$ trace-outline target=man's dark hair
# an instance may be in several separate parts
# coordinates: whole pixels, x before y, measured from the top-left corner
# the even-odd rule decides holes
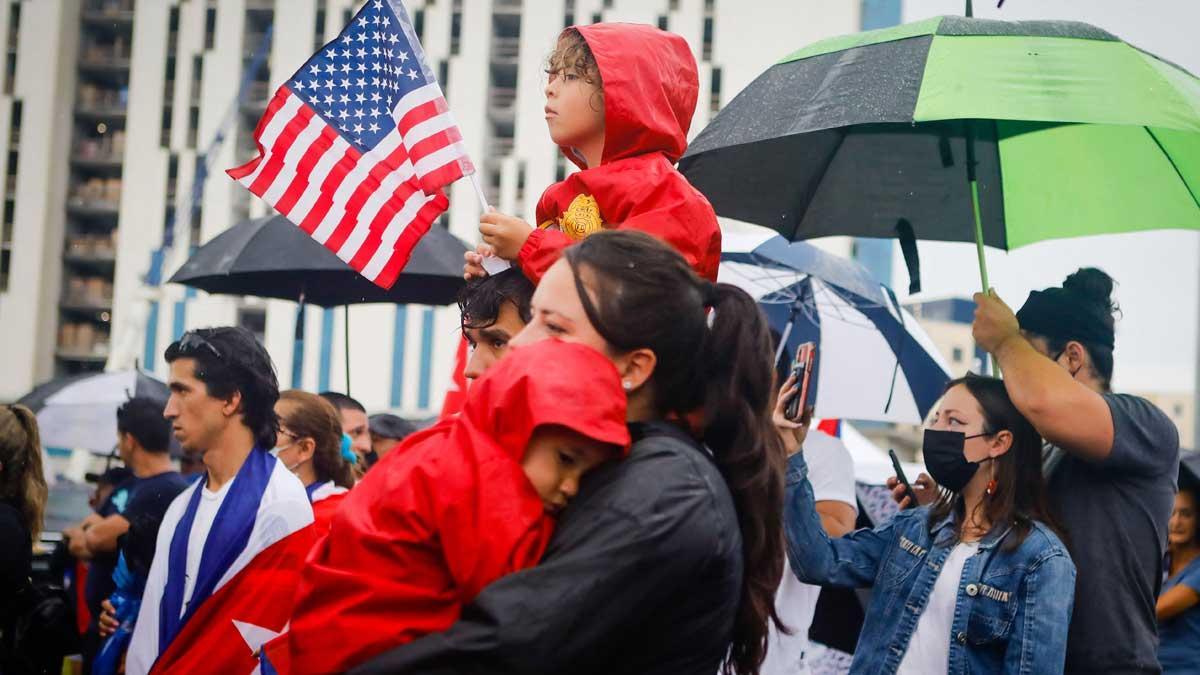
[[[366,413],[365,407],[357,400],[345,394],[331,391],[320,392],[319,395],[330,403],[340,412],[343,410],[355,410]]]
[[[266,449],[274,448],[278,423],[274,408],[279,396],[278,382],[273,364],[268,353],[249,330],[239,327],[220,327],[190,331],[166,349],[164,357],[168,364],[180,358],[189,358],[195,360],[195,377],[205,383],[207,395],[217,398],[228,398],[235,392],[240,392],[243,423],[254,433],[256,446]]]
[[[169,448],[171,425],[163,416],[164,404],[147,397],[135,397],[128,400],[116,410],[118,432],[130,434],[146,451],[154,453],[166,453]]]
[[[532,317],[530,305],[535,286],[517,269],[509,269],[492,275],[471,281],[459,292],[457,302],[461,313],[463,329],[482,329],[493,325],[498,319],[503,303],[510,302],[515,306],[523,322],[528,323]]]

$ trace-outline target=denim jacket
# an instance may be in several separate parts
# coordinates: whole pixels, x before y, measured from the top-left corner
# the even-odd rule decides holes
[[[900,664],[947,555],[956,543],[952,517],[929,527],[927,507],[903,511],[888,523],[831,540],[824,532],[815,506],[803,452],[789,458],[785,512],[788,560],[799,579],[812,584],[874,589],[851,667],[851,673],[893,674]],[[996,528],[979,542],[979,549],[964,565],[953,616],[947,672],[953,675],[972,673],[1061,673],[1064,667],[1067,633],[1074,598],[1075,567],[1063,543],[1044,524],[1036,523],[1023,542],[1012,552],[1001,551],[1000,545],[1010,533],[1010,527]]]

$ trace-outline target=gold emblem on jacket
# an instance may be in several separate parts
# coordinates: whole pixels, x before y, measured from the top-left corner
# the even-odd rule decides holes
[[[604,227],[596,199],[589,194],[581,194],[575,197],[564,213],[556,221],[546,221],[539,226],[543,229],[548,229],[556,226],[573,241],[579,241],[596,232],[601,231]]]

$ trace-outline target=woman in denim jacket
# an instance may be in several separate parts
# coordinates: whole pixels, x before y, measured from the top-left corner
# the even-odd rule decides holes
[[[789,458],[785,515],[789,562],[798,577],[809,584],[874,588],[850,672],[928,675],[932,673],[1061,673],[1064,665],[1067,630],[1073,603],[1075,568],[1066,549],[1049,524],[1043,491],[1040,436],[1013,406],[1001,380],[970,375],[949,385],[934,423],[925,433],[924,456],[933,479],[947,490],[934,505],[903,511],[885,525],[831,540],[825,534],[815,509],[802,451]],[[780,396],[776,421],[802,435],[805,430],[780,419],[790,389]]]

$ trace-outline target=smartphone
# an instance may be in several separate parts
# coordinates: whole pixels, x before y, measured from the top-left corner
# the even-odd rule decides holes
[[[910,483],[906,477],[896,454],[893,449],[889,449],[888,453],[898,482],[904,487],[906,496],[909,498],[910,502],[909,508],[914,508],[920,504]]]
[[[791,370],[791,374],[794,378],[795,385],[798,389],[786,406],[784,413],[786,418],[791,421],[799,421],[808,405],[811,378],[816,357],[816,344],[812,342],[807,342],[799,345]]]

